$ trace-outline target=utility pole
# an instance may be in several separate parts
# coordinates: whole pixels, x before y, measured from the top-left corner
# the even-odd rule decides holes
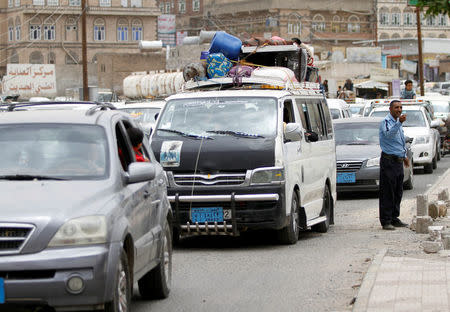
[[[416,5],[416,13],[417,27],[418,47],[418,60],[419,72],[420,86],[420,90],[421,96],[424,96],[424,85],[423,66],[423,62],[422,43],[421,22],[420,9]]]
[[[82,0],[81,2],[82,16],[81,14],[82,32],[82,67],[83,89],[83,100],[88,102],[89,98],[88,79],[87,58],[87,54],[86,33],[86,16],[87,6],[86,4],[87,0]]]

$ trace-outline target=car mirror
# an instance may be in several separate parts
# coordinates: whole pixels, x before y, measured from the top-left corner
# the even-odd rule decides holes
[[[286,141],[290,141],[292,142],[301,140],[303,136],[302,133],[302,129],[299,123],[288,123],[284,128],[284,136]]]
[[[410,143],[410,145],[413,141],[413,138],[411,138],[407,136],[406,135],[405,140],[406,143]]]
[[[317,142],[319,139],[319,137],[317,133],[312,131],[311,132],[307,132],[306,136],[309,142]]]
[[[128,175],[126,180],[127,184],[137,183],[142,182],[153,180],[155,178],[156,172],[155,165],[151,163],[147,162],[134,162],[129,165],[128,170]]]

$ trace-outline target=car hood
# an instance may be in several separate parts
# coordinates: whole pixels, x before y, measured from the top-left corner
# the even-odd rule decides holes
[[[424,127],[403,127],[405,136],[407,136],[411,138],[415,138],[415,137],[423,135],[423,136],[431,134],[430,133],[430,128]]]
[[[350,160],[361,161],[372,158],[379,157],[381,153],[381,149],[379,145],[336,145],[336,157],[337,161],[346,160]]]

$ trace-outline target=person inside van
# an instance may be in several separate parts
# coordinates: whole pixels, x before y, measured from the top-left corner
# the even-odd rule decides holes
[[[401,94],[401,98],[404,99],[416,99],[416,94],[414,90],[413,89],[413,84],[411,80],[406,80],[405,83],[405,89],[402,90]]]
[[[149,162],[149,159],[146,158],[141,151],[143,138],[144,138],[144,134],[142,130],[138,128],[134,127],[131,127],[127,129],[127,131],[128,135],[132,144],[136,159],[137,162]]]

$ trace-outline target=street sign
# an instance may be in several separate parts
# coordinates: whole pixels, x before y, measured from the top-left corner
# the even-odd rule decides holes
[[[417,6],[418,4],[418,0],[408,0],[408,5],[411,6]]]

